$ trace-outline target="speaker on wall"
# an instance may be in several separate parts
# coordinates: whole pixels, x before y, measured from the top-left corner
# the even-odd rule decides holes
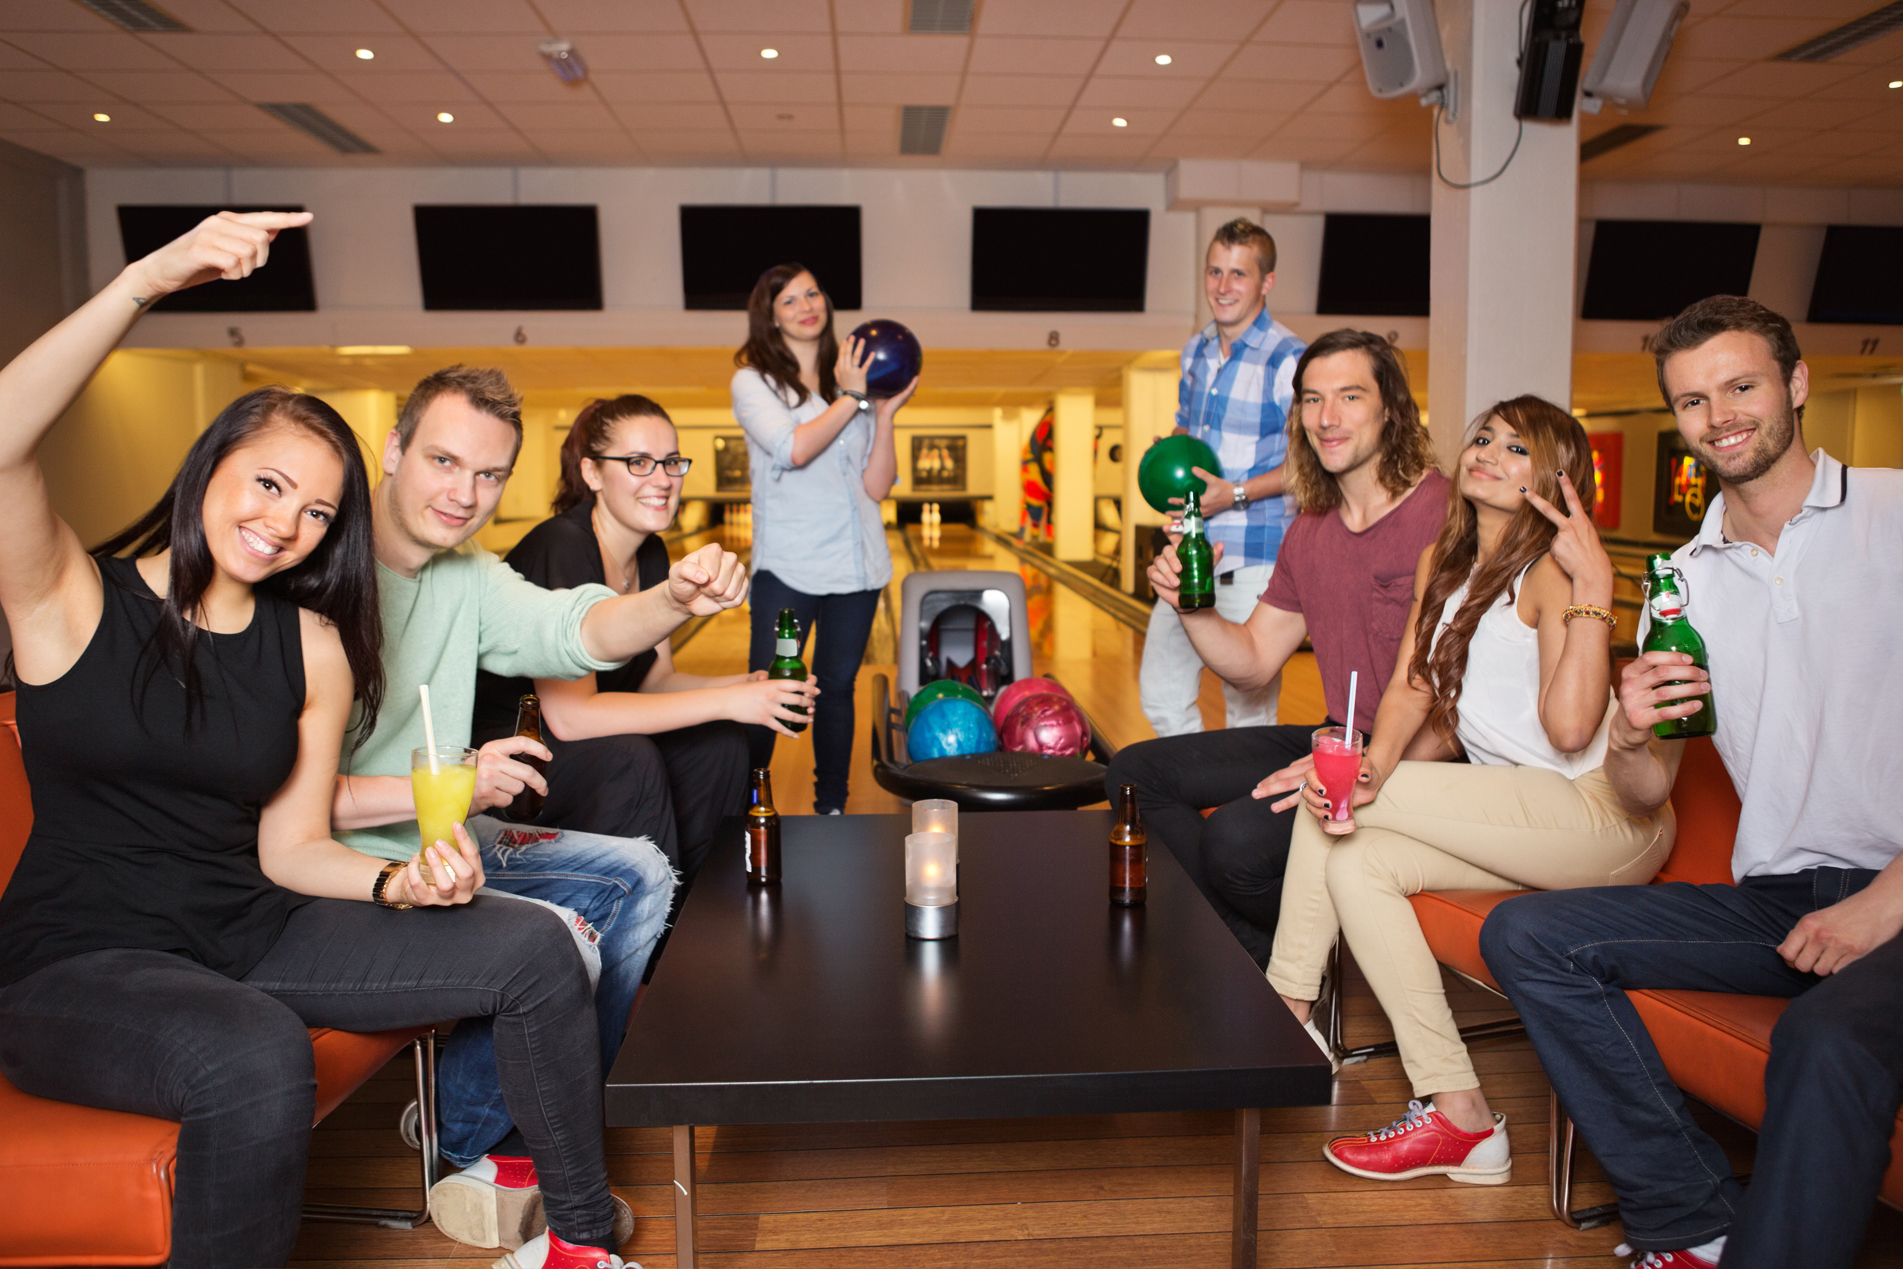
[[[1411,95],[1424,96],[1438,89],[1446,82],[1447,73],[1438,35],[1438,29],[1431,0],[1356,0],[1353,7],[1360,54],[1369,90],[1378,98],[1396,98]]]
[[[1519,119],[1569,120],[1572,115],[1583,51],[1580,27],[1585,0],[1531,0],[1531,15],[1523,39],[1515,115]]]
[[[1679,25],[1689,12],[1689,0],[1618,0],[1584,80],[1581,108],[1596,115],[1606,100],[1629,110],[1646,106]]]

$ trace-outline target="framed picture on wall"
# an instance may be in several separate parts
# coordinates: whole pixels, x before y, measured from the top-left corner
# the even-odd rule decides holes
[[[1588,433],[1596,484],[1591,510],[1592,520],[1599,529],[1619,529],[1621,521],[1623,463],[1623,433],[1617,432]]]
[[[1654,493],[1653,529],[1657,534],[1688,540],[1698,532],[1707,508],[1718,493],[1718,479],[1694,457],[1683,437],[1675,429],[1659,433],[1656,483]]]
[[[914,492],[963,492],[967,487],[967,438],[963,436],[915,436],[911,440],[911,486]]]
[[[713,442],[716,493],[742,493],[750,491],[750,474],[747,449],[744,434],[716,435]]]

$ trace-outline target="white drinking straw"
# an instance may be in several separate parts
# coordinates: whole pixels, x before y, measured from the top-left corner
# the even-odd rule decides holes
[[[426,735],[426,742],[430,772],[433,777],[439,774],[430,703],[429,688],[426,683],[418,685]]]
[[[1355,703],[1358,684],[1358,671],[1351,671],[1350,691],[1348,699],[1346,724],[1348,737],[1355,736]],[[425,707],[427,712],[427,695],[425,701]]]

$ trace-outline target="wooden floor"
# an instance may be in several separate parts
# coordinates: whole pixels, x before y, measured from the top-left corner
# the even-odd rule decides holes
[[[1231,1117],[1194,1113],[1035,1119],[706,1128],[698,1133],[701,1261],[714,1269],[948,1269],[1022,1267],[1224,1266],[1229,1256]],[[1396,1058],[1347,1067],[1337,1081],[1332,1106],[1263,1112],[1260,1263],[1267,1269],[1324,1266],[1617,1267],[1618,1227],[1574,1233],[1548,1215],[1546,1193],[1547,1085],[1528,1043],[1518,1038],[1476,1045],[1474,1058],[1494,1107],[1507,1115],[1515,1158],[1512,1184],[1481,1188],[1432,1179],[1390,1184],[1354,1179],[1323,1162],[1318,1149],[1328,1135],[1379,1128],[1403,1113],[1409,1091]],[[1142,636],[1028,566],[1036,670],[1056,672],[1118,745],[1149,737],[1134,691]],[[394,1125],[411,1088],[407,1056],[393,1063],[317,1129],[308,1184],[313,1200],[396,1206],[412,1201],[417,1157],[400,1143]],[[626,1254],[650,1269],[675,1269],[670,1140],[665,1130],[611,1130],[607,1137],[611,1183],[641,1218]],[[488,1266],[495,1255],[458,1246],[428,1226],[409,1232],[306,1223],[292,1262],[304,1266]],[[746,616],[738,612],[714,620],[680,652],[680,665],[695,672],[729,672],[745,660]],[[811,745],[781,741],[774,762],[776,800],[787,814],[811,811]],[[850,812],[900,810],[900,803],[871,782],[864,722],[872,665],[862,675]],[[928,560],[934,567],[1019,567],[975,535],[948,525]],[[1350,969],[1347,986],[1348,1041],[1366,1044],[1391,1034],[1364,981]],[[1858,1266],[1903,1269],[1903,1215],[1880,1208]],[[1284,675],[1283,721],[1319,720],[1323,712],[1311,657]],[[1507,1015],[1492,998],[1450,981],[1449,994],[1462,1024]],[[1749,1170],[1755,1137],[1719,1119],[1712,1124],[1742,1172]],[[1586,1158],[1574,1205],[1607,1202],[1610,1193]],[[1205,678],[1204,717],[1220,727],[1220,697]],[[874,634],[889,675],[893,631]],[[894,542],[901,576],[909,562]]]

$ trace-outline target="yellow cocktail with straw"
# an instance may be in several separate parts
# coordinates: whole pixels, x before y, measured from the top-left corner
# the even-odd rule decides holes
[[[413,749],[411,778],[422,849],[426,850],[440,842],[451,852],[458,852],[452,826],[467,820],[476,786],[478,751],[463,747],[445,746],[432,749],[426,747]],[[426,881],[430,875],[426,861],[422,870]]]

